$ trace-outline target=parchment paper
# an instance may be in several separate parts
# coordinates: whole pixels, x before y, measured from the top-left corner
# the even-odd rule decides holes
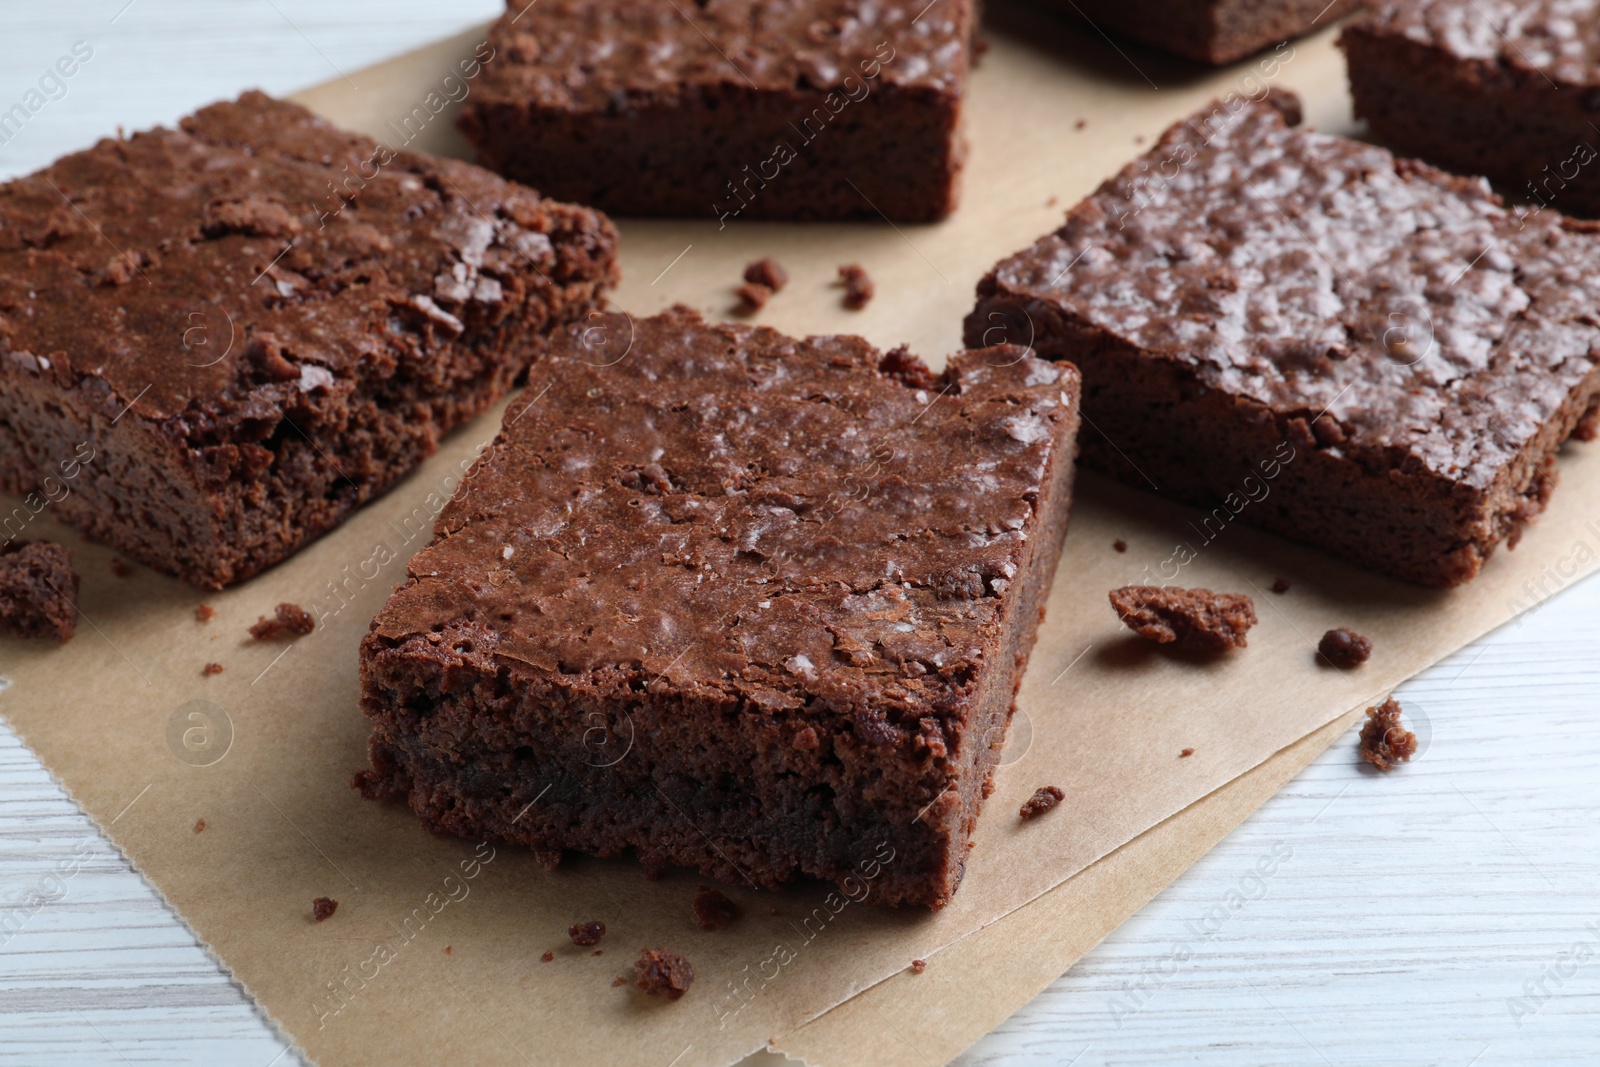
[[[1229,792],[1222,821],[1186,809],[1533,602],[1525,582],[1541,597],[1595,569],[1600,471],[1585,447],[1570,450],[1551,510],[1513,555],[1502,553],[1468,589],[1426,592],[1375,578],[1235,524],[1206,544],[1185,510],[1087,476],[1000,772],[957,900],[939,915],[824,905],[828,888],[806,884],[776,895],[728,890],[746,912],[732,929],[697,931],[688,906],[700,879],[681,873],[650,883],[633,863],[578,860],[547,873],[521,851],[427,836],[403,806],[362,802],[346,783],[364,761],[366,729],[356,706],[356,645],[469,458],[494,435],[498,411],[453,436],[436,458],[333,534],[246,586],[209,598],[147,572],[116,579],[106,550],[73,542],[84,578],[80,637],[64,648],[5,642],[0,712],[288,1033],[320,1063],[731,1063],[948,945],[991,969],[995,956],[969,936],[1048,892],[1022,922],[1061,922],[1060,944],[1082,952],[1177,873],[1265,793]],[[1171,121],[1216,94],[1260,88],[1258,61],[1200,80],[1139,53],[1131,63],[1087,33],[996,3],[989,52],[972,83],[968,120],[973,147],[962,211],[940,227],[624,223],[622,308],[643,315],[678,299],[722,314],[746,260],[776,254],[793,279],[760,320],[795,333],[854,330],[885,347],[905,340],[935,363],[955,347],[976,279],[994,260],[1032,240]],[[1106,605],[1105,590],[1156,573],[1182,543],[1197,549],[1180,582],[1255,594],[1262,621],[1244,652],[1210,664],[1172,658],[1125,634]],[[398,144],[405,123],[483,37],[471,33],[303,95],[319,112]],[[1305,94],[1311,122],[1333,129],[1348,123],[1340,63],[1327,35],[1277,55],[1276,80]],[[1027,969],[984,970],[939,1056],[971,1040],[970,1021],[991,1025],[1071,960],[1053,948]],[[692,959],[699,978],[681,1002],[655,1002],[612,984],[643,946],[669,945]],[[881,1024],[856,1006],[792,1039],[824,1062],[852,1062]],[[1378,651],[1366,667],[1345,674],[1316,666],[1311,649],[1324,629],[1342,624],[1369,635]],[[318,631],[291,644],[252,643],[244,629],[281,600],[297,601],[322,616]],[[835,265],[861,261],[877,279],[879,298],[861,314],[840,309]],[[1064,808],[1024,826],[1014,812],[1043,783],[1067,791]],[[566,926],[594,918],[610,928],[598,958],[567,943]],[[421,125],[415,147],[458,146],[445,114]],[[342,902],[333,919],[313,924],[310,900],[326,894]],[[1049,891],[1132,841],[1072,891]],[[202,598],[220,612],[208,625],[193,616]],[[45,513],[27,536],[60,535]],[[1295,584],[1286,596],[1265,591],[1280,574]],[[225,664],[220,677],[199,676],[208,660]]]

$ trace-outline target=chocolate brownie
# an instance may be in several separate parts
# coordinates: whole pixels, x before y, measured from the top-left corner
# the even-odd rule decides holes
[[[1488,556],[1542,510],[1555,483],[1555,455],[1567,438],[1593,436],[1600,375],[1593,353],[1600,349],[1600,237],[1595,226],[1558,217],[1516,218],[1479,181],[1453,177],[1364,143],[1292,129],[1299,101],[1275,91],[1257,103],[1218,103],[1170,129],[1155,147],[1072,210],[1062,228],[1000,264],[981,281],[966,336],[1031,344],[1047,358],[1072,360],[1084,376],[1083,461],[1129,482],[1207,509],[1195,528],[1208,543],[1237,521],[1264,527],[1378,571],[1425,585],[1451,586],[1473,579]]]
[[[512,0],[488,39],[495,53],[460,113],[460,126],[488,166],[550,194],[625,215],[767,219],[878,219],[916,222],[940,219],[953,210],[965,150],[960,121],[977,22],[977,0],[701,0]]]
[[[1535,211],[1548,207],[1565,214],[1600,215],[1600,138],[1594,123],[1600,119],[1600,3],[1595,0],[1385,0],[1344,30],[1339,43],[1346,52],[1355,111],[1379,140],[1453,171],[1490,176],[1511,197]]]
[[[1341,669],[1351,669],[1364,663],[1370,658],[1373,648],[1371,640],[1360,634],[1347,628],[1337,628],[1326,631],[1318,643],[1318,654],[1331,666]]]
[[[631,847],[648,867],[687,865],[721,880],[769,888],[800,875],[863,886],[878,903],[942,906],[955,890],[1046,598],[1069,511],[1078,373],[1011,347],[958,354],[941,375],[901,349],[882,356],[857,337],[789,338],[766,328],[709,325],[683,307],[637,323],[617,314],[566,332],[540,364],[540,395],[513,406],[498,439],[440,516],[434,541],[417,556],[361,646],[362,708],[372,723],[371,768],[357,779],[366,795],[402,794],[430,829],[612,857]],[[632,340],[626,360],[585,349],[598,332]]]
[[[1058,787],[1052,785],[1039,787],[1019,809],[1019,818],[1024,821],[1029,821],[1056,807],[1065,797],[1065,792]]]
[[[101,143],[0,188],[0,489],[48,500],[53,514],[144,564],[208,589],[229,586],[281,560],[399,479],[436,448],[442,433],[486,409],[520,377],[546,331],[586,314],[616,280],[614,229],[594,211],[553,203],[476,167],[388,148],[320,121],[303,108],[254,92],[201,110],[178,125]]]
[[[1181,649],[1210,653],[1227,651],[1247,646],[1247,632],[1258,622],[1251,597],[1239,594],[1218,594],[1206,589],[1185,589],[1173,587],[1131,586],[1112,590],[1108,595],[1111,605],[1123,623],[1144,639]]]
[[[1417,752],[1418,742],[1414,733],[1403,726],[1401,721],[1402,709],[1394,697],[1390,695],[1382,705],[1366,709],[1367,721],[1363,723],[1359,738],[1359,753],[1361,758],[1381,771],[1393,770],[1400,762],[1409,762]]]
[[[26,542],[8,541],[0,545],[0,632],[28,638],[51,637],[63,643],[73,637],[77,615],[76,600],[79,588],[79,577],[73,569],[68,549],[51,542]]]
[[[1314,32],[1359,8],[1361,0],[1148,0],[1046,0],[1050,4],[1099,28],[1178,56],[1215,65],[1230,63],[1275,44]]]

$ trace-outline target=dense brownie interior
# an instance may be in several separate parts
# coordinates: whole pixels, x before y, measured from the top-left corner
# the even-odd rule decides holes
[[[1568,437],[1592,435],[1600,375],[1597,365],[1600,238],[1590,225],[1548,215],[1529,220],[1511,215],[1484,187],[1358,142],[1291,129],[1298,102],[1275,92],[1259,104],[1211,106],[1168,132],[1156,147],[1071,211],[1063,228],[1000,264],[982,281],[967,335],[1032,342],[1043,355],[1074,361],[1084,373],[1084,460],[1124,480],[1200,505],[1208,542],[1235,521],[1266,527],[1389,574],[1424,584],[1451,585],[1473,578],[1488,555],[1543,509],[1555,479],[1554,454]]]
[[[205,587],[234,583],[283,558],[409,471],[451,427],[483,411],[521,376],[545,332],[590,310],[616,279],[614,229],[594,211],[545,201],[476,167],[388,149],[364,137],[336,130],[297,106],[252,93],[205,109],[180,124],[101,143],[0,189],[0,488],[48,495],[54,514],[143,563]]]
[[[964,152],[959,123],[977,20],[976,0],[878,0],[702,0],[693,4],[664,0],[545,0],[533,6],[514,0],[489,38],[496,55],[462,110],[461,126],[488,166],[551,195],[588,203],[617,214],[760,219],[939,219],[953,210]]]
[[[501,435],[440,518],[435,541],[411,562],[411,580],[391,598],[362,647],[363,708],[373,723],[372,769],[360,783],[368,794],[402,793],[431,828],[525,843],[555,859],[562,848],[613,856],[631,847],[646,865],[687,864],[726,881],[772,886],[800,875],[870,883],[874,901],[942,906],[956,887],[1047,593],[1068,516],[1078,373],[1007,348],[958,355],[940,376],[901,351],[882,356],[856,337],[791,339],[766,329],[707,325],[685,308],[637,322],[610,315],[596,324],[626,359],[595,358],[576,329],[541,364],[541,392],[512,407]]]
[[[77,614],[76,603],[80,580],[72,566],[69,551],[56,543],[7,541],[0,545],[0,632],[31,638],[48,637],[64,642],[74,637]]]

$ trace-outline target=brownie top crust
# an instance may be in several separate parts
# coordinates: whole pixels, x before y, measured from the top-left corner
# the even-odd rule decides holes
[[[1279,413],[1312,421],[1319,443],[1482,488],[1531,441],[1593,368],[1600,337],[1600,238],[1593,225],[1545,214],[1515,217],[1478,180],[1460,179],[1356,141],[1297,130],[1298,101],[1277,93],[1233,110],[1221,102],[1169,130],[1155,147],[1070,211],[1064,227],[997,266],[979,292],[1010,291],[1027,311],[1106,333],[1116,340],[1187,367],[1204,385]]]
[[[637,102],[670,100],[697,87],[732,85],[742,89],[778,91],[812,90],[870,91],[871,81],[959,94],[967,72],[969,42],[974,31],[972,0],[783,0],[541,0],[508,0],[508,9],[491,36],[499,58],[486,64],[482,99],[580,110],[623,111]]]
[[[1463,58],[1481,60],[1504,68],[1540,73],[1556,81],[1579,86],[1600,86],[1600,0],[1386,0],[1371,5],[1361,27],[1370,33],[1403,37]]]
[[[180,437],[204,436],[240,422],[277,423],[274,403],[347,393],[354,373],[437,375],[426,367],[434,341],[499,323],[538,287],[594,274],[610,258],[615,232],[596,212],[554,203],[472,165],[392,149],[325,123],[300,106],[251,92],[200,111],[179,124],[102,142],[0,188],[0,361],[0,373],[20,371],[99,391],[110,416],[124,409],[168,423]]]
[[[435,541],[410,561],[410,581],[393,595],[372,626],[377,638],[401,641],[416,635],[468,649],[488,669],[519,662],[548,679],[611,699],[636,700],[639,674],[655,675],[645,691],[708,696],[778,712],[822,700],[884,723],[966,715],[969,685],[998,638],[1007,587],[1024,565],[1053,460],[1069,461],[1078,372],[1008,347],[958,354],[940,376],[900,349],[883,356],[858,337],[836,336],[794,340],[769,329],[707,323],[681,306],[644,321],[613,313],[563,332],[435,527]]]

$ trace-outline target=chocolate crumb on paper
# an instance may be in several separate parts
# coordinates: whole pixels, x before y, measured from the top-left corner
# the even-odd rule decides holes
[[[1191,747],[1192,748],[1185,748],[1180,751],[1180,758],[1186,758],[1190,757],[1195,753],[1195,749]]]
[[[1240,594],[1218,594],[1206,589],[1183,589],[1175,587],[1130,586],[1112,590],[1109,594],[1111,606],[1126,625],[1141,637],[1159,644],[1196,651],[1219,652],[1246,647],[1246,632],[1258,622],[1251,597]]]
[[[920,974],[924,972],[927,965],[925,960],[919,959],[915,959],[911,961],[910,969],[915,973]]]
[[[1282,577],[1275,577],[1270,588],[1273,593],[1281,595],[1287,593],[1292,587],[1290,581]]]
[[[866,307],[875,295],[875,285],[865,269],[858,264],[849,264],[838,268],[840,282],[846,290],[843,300],[844,306],[851,310],[860,310]]]
[[[1113,549],[1119,553],[1126,553],[1128,549],[1127,543],[1123,539],[1118,539],[1113,542]]]
[[[693,968],[687,960],[673,951],[662,948],[642,950],[639,958],[634,965],[636,976],[635,985],[650,996],[664,995],[673,1000],[679,999],[690,987],[694,979]]]
[[[540,958],[542,962],[552,962],[555,957],[553,951],[547,951],[542,954]]]
[[[574,945],[581,947],[591,947],[598,944],[606,933],[606,928],[603,922],[596,920],[573,924],[568,929],[568,935]]]
[[[1373,646],[1369,639],[1347,628],[1327,630],[1319,642],[1318,651],[1322,659],[1335,668],[1350,669],[1365,663],[1371,656]]]
[[[777,293],[787,285],[789,278],[787,271],[778,261],[769,257],[747,264],[743,274],[743,280],[747,283],[764,287],[771,293]]]
[[[1052,809],[1064,799],[1064,792],[1055,785],[1038,787],[1029,800],[1024,803],[1019,810],[1019,817],[1026,822]]]
[[[203,818],[199,818],[195,824],[194,829],[194,833],[200,833],[205,831],[207,826],[206,820]]]
[[[220,663],[210,662],[204,665],[200,672],[203,677],[208,677],[217,675],[224,672],[224,667]]]
[[[312,915],[315,921],[320,923],[331,917],[337,909],[339,903],[336,899],[325,897],[319,897],[314,899],[312,906]]]
[[[760,284],[747,283],[736,288],[736,293],[740,301],[738,311],[747,314],[752,314],[765,308],[772,295],[772,290]]]
[[[195,609],[195,615],[197,620],[203,623],[208,622],[215,617],[217,613],[215,609],[208,604],[204,603],[199,603]]]
[[[1402,707],[1391,695],[1382,705],[1367,709],[1368,721],[1364,723],[1360,735],[1360,757],[1381,771],[1393,770],[1400,762],[1408,762],[1415,754],[1418,746],[1415,734],[1401,725]]]
[[[693,902],[693,910],[698,926],[703,930],[714,930],[721,929],[731,924],[739,915],[741,911],[738,905],[717,889],[706,886],[700,886]]]
[[[314,631],[316,623],[310,612],[294,603],[281,603],[276,607],[273,618],[262,618],[249,628],[250,635],[257,640],[267,640],[285,631],[294,636],[304,636]]]
[[[131,576],[134,572],[134,568],[124,560],[119,557],[113,557],[110,562],[110,568],[114,575],[119,578],[125,579]]]

